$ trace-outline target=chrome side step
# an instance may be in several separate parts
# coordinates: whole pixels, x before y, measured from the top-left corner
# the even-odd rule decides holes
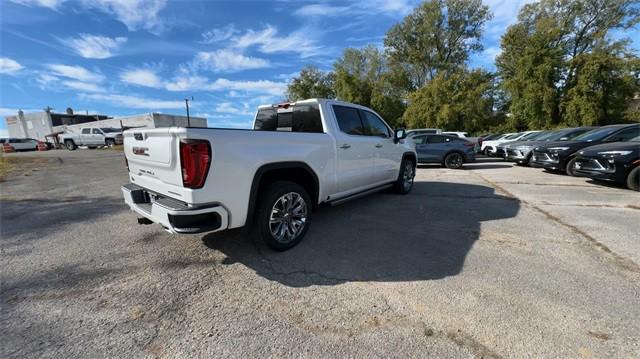
[[[383,190],[387,189],[393,186],[393,184],[388,184],[384,185],[367,190],[360,192],[335,200],[329,201],[330,206],[335,206],[352,200],[366,196],[373,193],[379,192]]]

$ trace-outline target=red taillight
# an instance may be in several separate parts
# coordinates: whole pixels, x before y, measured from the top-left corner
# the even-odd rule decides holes
[[[199,140],[187,139],[180,142],[180,155],[183,183],[184,187],[195,189],[200,188],[204,185],[209,168],[211,157],[211,150],[209,142],[205,140]]]

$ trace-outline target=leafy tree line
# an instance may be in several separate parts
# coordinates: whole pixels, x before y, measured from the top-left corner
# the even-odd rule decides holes
[[[287,98],[291,101],[313,97],[334,98],[371,107],[393,125],[415,128],[430,127],[466,131],[472,133],[536,129],[551,129],[565,126],[599,125],[640,120],[640,111],[630,106],[635,95],[640,94],[640,58],[630,47],[628,39],[620,38],[621,33],[638,25],[640,21],[640,6],[636,0],[544,0],[523,6],[516,23],[510,26],[502,36],[495,72],[467,66],[470,55],[483,51],[481,40],[484,26],[492,17],[488,8],[479,0],[427,0],[400,22],[389,29],[384,40],[384,52],[372,45],[360,49],[348,48],[334,63],[333,70],[324,72],[313,66],[306,66],[288,85]]]

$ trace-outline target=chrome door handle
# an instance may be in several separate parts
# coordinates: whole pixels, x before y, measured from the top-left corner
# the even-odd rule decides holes
[[[376,144],[375,147],[377,148],[381,148],[384,146],[381,144]]]
[[[342,149],[347,149],[351,147],[349,144],[344,144],[339,147]]]

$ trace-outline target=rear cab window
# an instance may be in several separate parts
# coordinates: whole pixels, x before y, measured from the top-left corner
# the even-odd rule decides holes
[[[324,133],[321,117],[318,104],[313,103],[311,104],[297,104],[289,106],[277,106],[269,108],[262,108],[258,110],[254,124],[254,130],[261,131],[303,132],[304,133]]]

